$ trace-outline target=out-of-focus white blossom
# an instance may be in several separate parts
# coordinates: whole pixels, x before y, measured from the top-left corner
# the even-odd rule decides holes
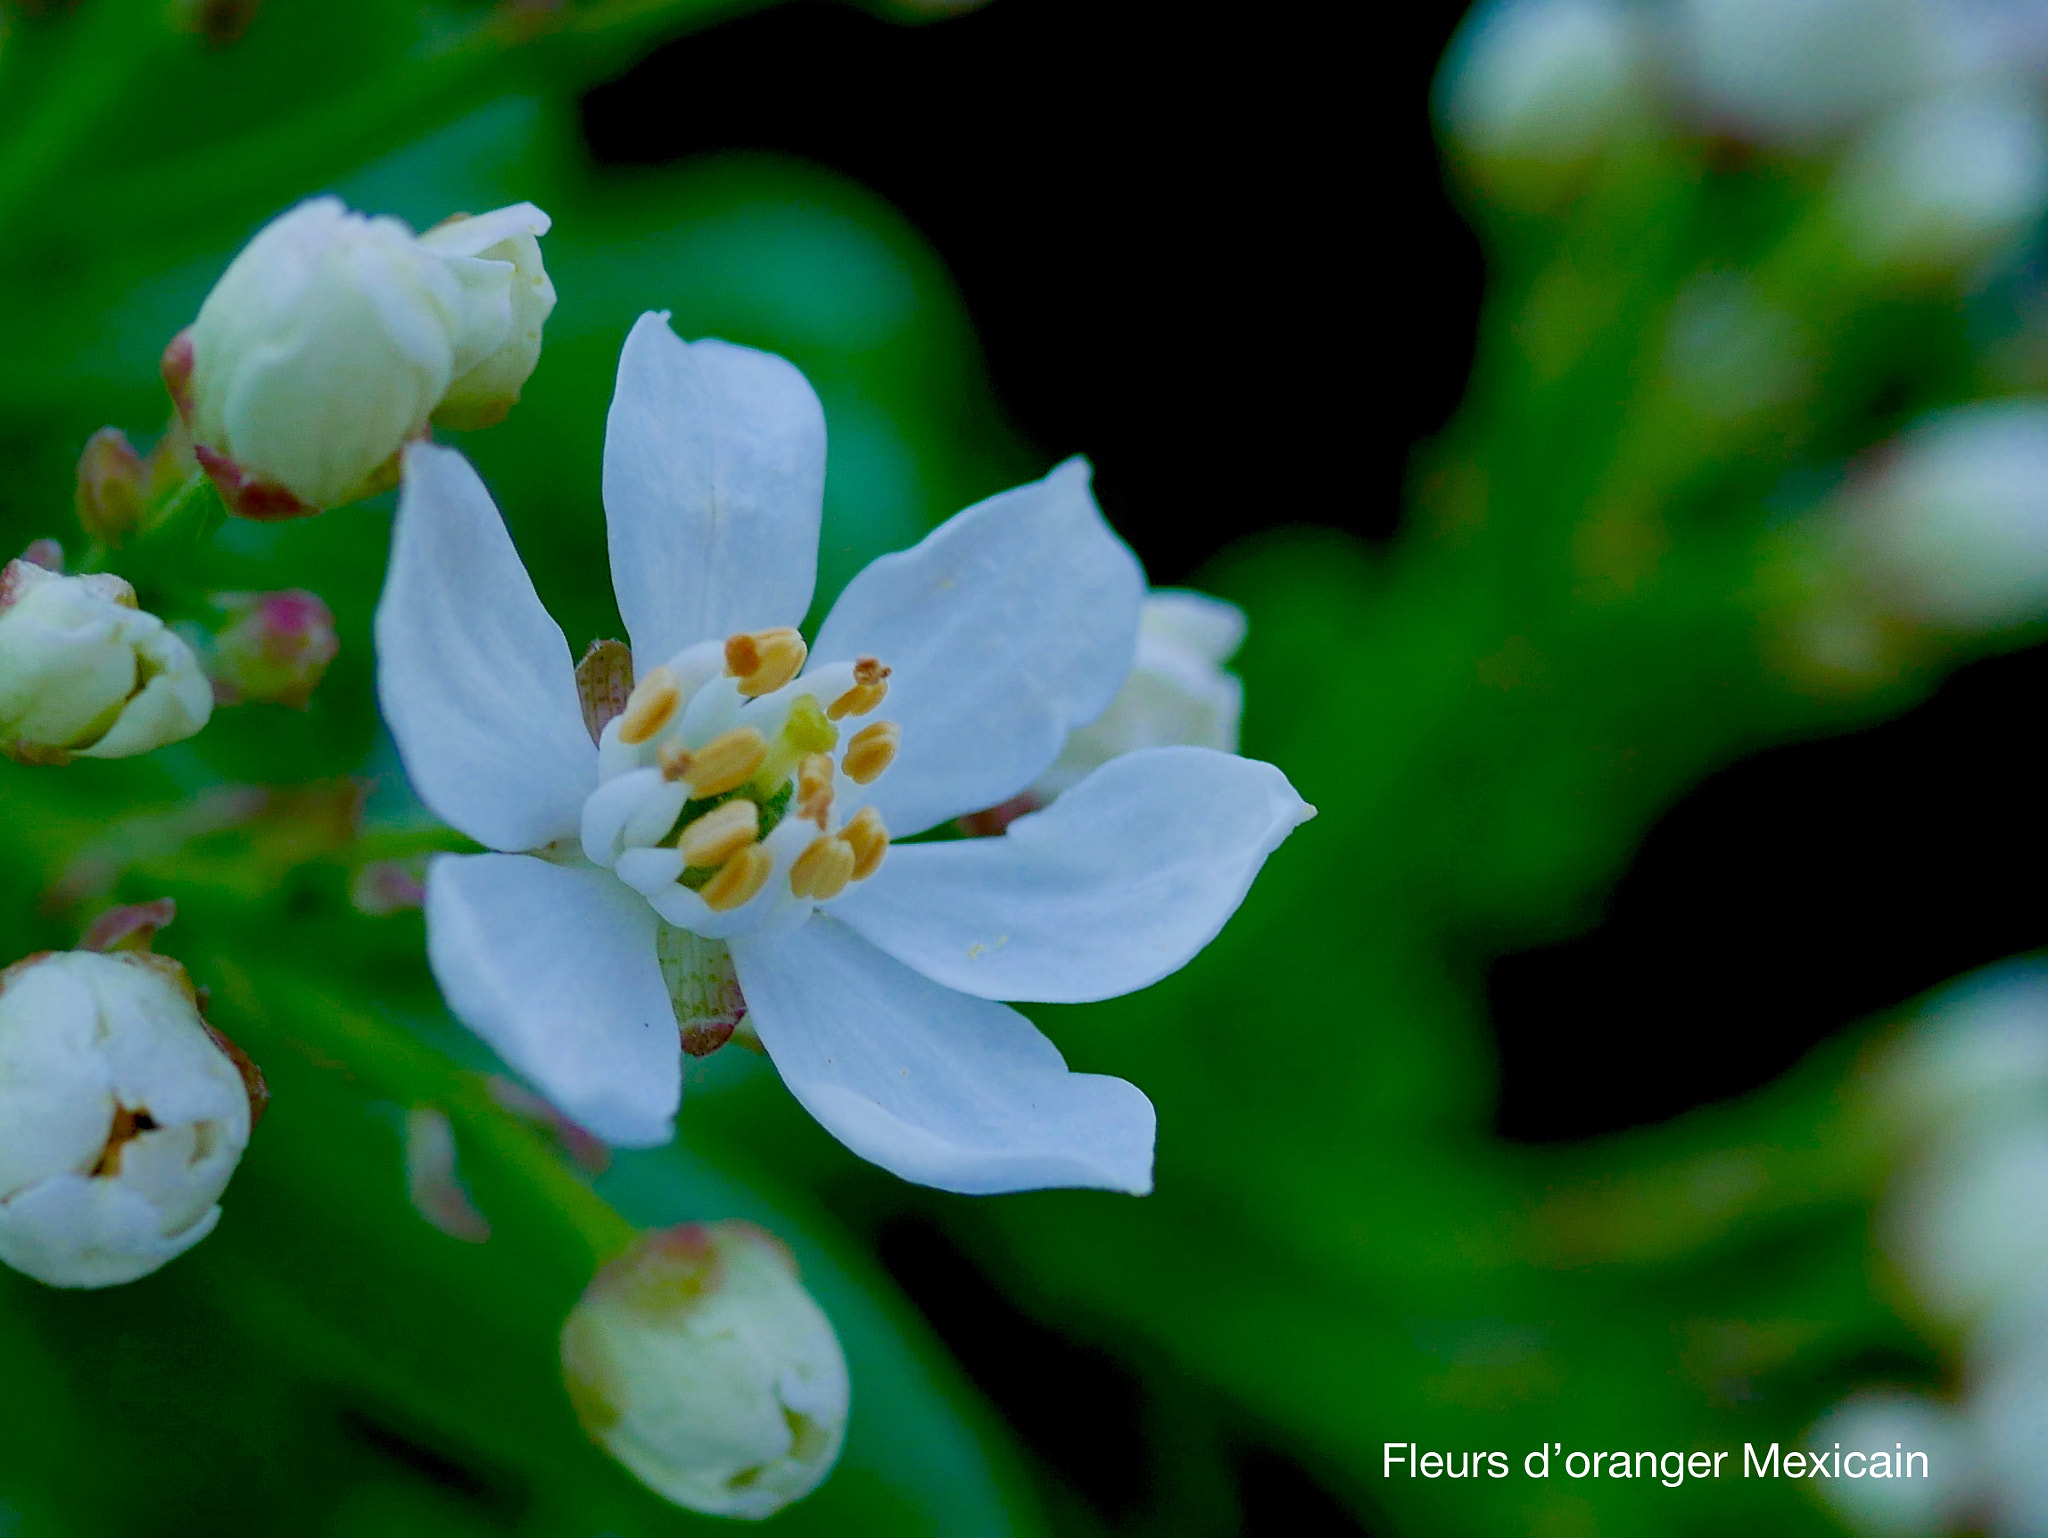
[[[1770,142],[1801,142],[1843,130],[1936,84],[1940,77],[1941,21],[1927,0],[1679,0],[1673,28],[1680,75],[1710,121],[1725,128]]]
[[[1073,786],[1114,757],[1144,749],[1186,744],[1234,754],[1243,704],[1243,684],[1223,667],[1244,641],[1246,618],[1234,605],[1193,591],[1153,590],[1142,605],[1134,663],[1119,693],[1101,717],[1069,734],[1058,761],[1032,786],[1032,796],[1043,804]]]
[[[763,1519],[816,1488],[834,1465],[843,1442],[850,1397],[848,1368],[830,1322],[802,1285],[792,1258],[780,1241],[749,1223],[689,1225],[649,1234],[600,1271],[562,1329],[562,1361],[572,1403],[590,1436],[650,1488],[677,1505],[719,1516]]]
[[[0,574],[0,750],[28,762],[61,763],[73,755],[125,758],[192,735],[208,722],[213,702],[211,688],[192,650],[155,616],[137,609],[133,588],[112,574],[65,576],[25,560],[14,560]]]
[[[1842,163],[1833,194],[1854,255],[1871,264],[1913,270],[1967,270],[2000,251],[2039,218],[2048,201],[2048,128],[2036,92],[2016,85],[1968,86],[1921,99],[1873,126]]]
[[[0,974],[0,1261],[55,1287],[101,1287],[134,1281],[200,1242],[221,1216],[218,1202],[249,1139],[253,1107],[241,1073],[201,1020],[190,984],[176,963],[148,954],[77,951],[32,957]]]
[[[1475,160],[1486,178],[1504,192],[1530,192],[1549,180],[1541,172],[1579,164],[1607,142],[1638,104],[1643,72],[1642,49],[1628,9],[1614,0],[1494,0],[1471,11],[1448,50],[1435,87],[1437,114],[1453,144]]]
[[[1910,430],[1876,471],[1844,493],[1831,513],[1844,557],[1884,612],[1901,622],[1966,633],[2001,630],[2048,616],[2048,401],[2021,399],[1972,404],[1936,415]]]
[[[165,354],[165,376],[201,457],[235,510],[254,518],[288,516],[355,500],[395,481],[399,450],[437,419],[453,426],[480,426],[505,415],[537,361],[542,325],[555,300],[536,245],[550,220],[528,203],[449,222],[419,237],[395,217],[359,215],[327,196],[300,204],[265,227],[229,265],[190,327]]]
[[[1878,1538],[1916,1538],[1945,1531],[1967,1512],[1979,1485],[1978,1454],[1972,1428],[1962,1413],[1936,1400],[1901,1391],[1880,1389],[1860,1392],[1833,1408],[1801,1441],[1801,1447],[1824,1451],[1861,1452],[1864,1459],[1850,1466],[1867,1472],[1822,1479],[1820,1491],[1850,1527]],[[1910,1474],[1901,1478],[1898,1465],[1908,1453],[1924,1453],[1925,1462],[1913,1461]],[[1878,1454],[1885,1457],[1882,1476],[1869,1473]]]

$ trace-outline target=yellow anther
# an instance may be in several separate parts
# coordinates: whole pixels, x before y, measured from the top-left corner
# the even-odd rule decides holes
[[[693,797],[701,798],[718,795],[737,788],[753,776],[767,758],[768,746],[758,729],[742,725],[723,733],[692,755],[685,775]]]
[[[881,864],[890,842],[888,833],[878,812],[871,806],[862,809],[841,831],[839,836],[854,852],[855,860],[851,875],[854,881],[866,880]]]
[[[637,745],[653,738],[669,723],[681,703],[680,680],[667,666],[656,666],[634,687],[619,718],[619,741],[627,745]]]
[[[657,750],[657,761],[664,779],[670,783],[687,779],[694,762],[694,756],[679,745],[667,745]]]
[[[873,657],[859,657],[854,664],[855,685],[831,703],[827,713],[831,720],[839,720],[848,715],[864,715],[880,705],[889,690],[886,681],[892,670]]]
[[[759,814],[756,802],[742,798],[725,802],[686,826],[678,841],[678,850],[686,867],[699,868],[721,866],[734,855],[757,840],[759,832]]]
[[[806,659],[807,649],[799,631],[788,626],[751,633],[734,634],[724,643],[727,672],[739,680],[739,693],[751,697],[763,695],[780,688],[798,675]]]
[[[760,891],[772,869],[773,859],[766,847],[758,843],[751,843],[732,855],[701,889],[700,896],[713,912],[729,911],[746,903]]]
[[[845,773],[858,784],[870,784],[891,764],[897,755],[901,739],[901,728],[896,722],[878,721],[857,732],[848,743],[842,761]]]
[[[797,816],[814,822],[823,831],[833,798],[834,766],[829,754],[813,753],[805,757],[799,766],[796,796]]]
[[[837,896],[851,880],[856,864],[855,851],[842,837],[828,835],[812,841],[790,868],[791,891],[798,897],[822,901]]]

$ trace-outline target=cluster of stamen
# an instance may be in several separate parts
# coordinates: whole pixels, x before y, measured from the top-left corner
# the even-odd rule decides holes
[[[896,722],[877,720],[855,730],[840,750],[840,721],[871,714],[887,697],[890,669],[873,657],[861,657],[852,664],[853,682],[824,705],[812,694],[797,694],[772,738],[755,725],[735,725],[694,749],[675,742],[656,744],[653,757],[665,782],[684,785],[688,800],[662,844],[673,846],[682,860],[681,884],[694,889],[713,912],[736,910],[760,893],[775,864],[763,840],[789,815],[818,829],[788,868],[791,891],[798,898],[825,901],[879,869],[890,839],[877,810],[865,806],[836,830],[832,827],[837,773],[861,787],[873,783],[897,757],[902,731]],[[731,635],[724,644],[725,673],[739,694],[750,701],[777,692],[798,679],[808,658],[804,641],[795,629],[782,628]],[[630,748],[652,744],[674,724],[687,703],[683,680],[668,666],[652,668],[633,688],[618,718],[617,741]]]

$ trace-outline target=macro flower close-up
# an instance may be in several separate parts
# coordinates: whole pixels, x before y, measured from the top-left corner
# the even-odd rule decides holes
[[[2048,689],[2048,0],[1451,0],[1372,13],[1366,90],[1351,7],[1177,8],[1092,0],[0,0],[0,1538],[687,1538],[746,1525],[822,1538],[2048,1538],[2048,827],[2035,725]]]
[[[604,489],[614,584],[631,639],[630,669],[598,645],[576,669],[473,469],[443,448],[411,450],[378,628],[381,700],[413,782],[431,809],[498,854],[436,857],[426,890],[430,956],[453,1009],[572,1118],[615,1144],[665,1142],[681,1092],[681,1042],[703,1052],[747,1024],[804,1106],[850,1148],[907,1179],[966,1193],[1081,1184],[1141,1192],[1151,1186],[1153,1108],[1131,1084],[1067,1071],[1057,1049],[1003,1000],[1079,1003],[1143,988],[1185,963],[1231,915],[1266,857],[1311,811],[1273,767],[1204,747],[1172,746],[1117,757],[997,838],[897,842],[1006,800],[1032,783],[1121,690],[1135,654],[1144,583],[1136,561],[1100,518],[1081,462],[965,510],[909,552],[880,559],[848,585],[807,647],[794,625],[810,607],[825,467],[824,419],[808,383],[783,360],[712,340],[686,344],[652,314],[627,339],[607,428]]]

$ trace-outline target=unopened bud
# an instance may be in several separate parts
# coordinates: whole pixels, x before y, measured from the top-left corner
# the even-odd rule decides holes
[[[215,595],[212,602],[228,616],[228,621],[215,635],[207,658],[219,704],[268,702],[304,709],[339,647],[333,614],[323,600],[309,591],[295,589],[264,593],[228,593]]]
[[[1892,622],[1964,634],[1998,631],[2048,617],[2048,400],[2009,400],[1962,407],[1934,416],[1911,430],[1877,469],[1844,492],[1830,512],[1838,548],[1880,613]]]
[[[1942,49],[1934,7],[1925,0],[1682,0],[1676,15],[1680,70],[1701,108],[1717,127],[1768,142],[1804,144],[1849,126],[1933,83]]]
[[[1628,8],[1614,0],[1499,0],[1473,9],[1451,45],[1436,85],[1436,110],[1451,143],[1491,190],[1522,204],[1549,202],[1560,188],[1560,175],[1587,161],[1621,132],[1643,93],[1641,49]]]
[[[114,575],[63,576],[18,559],[0,572],[0,750],[24,762],[63,763],[71,756],[128,757],[192,735],[205,724],[212,710],[212,691],[191,649],[156,617],[136,608],[133,588]]]
[[[82,453],[77,470],[76,509],[80,523],[90,538],[115,547],[140,524],[148,499],[148,472],[124,433],[113,427],[106,427],[93,434]]]
[[[396,218],[356,215],[331,196],[302,203],[266,226],[232,262],[206,300],[195,323],[165,354],[165,380],[195,440],[195,450],[233,510],[251,517],[287,516],[353,501],[395,483],[399,451],[438,418],[451,427],[482,425],[505,415],[538,358],[541,325],[554,301],[534,239],[548,228],[548,217],[527,203],[442,226],[421,238]]]
[[[473,308],[456,362],[456,376],[433,415],[434,424],[454,431],[492,426],[507,415],[539,361],[545,323],[556,303],[556,291],[544,268],[537,238],[549,229],[548,217],[530,204],[519,204],[476,217],[455,216],[421,235],[420,245],[447,258],[471,295]],[[509,280],[502,279],[495,269],[501,262],[512,265]]]
[[[2048,203],[2048,125],[2032,92],[2009,86],[1984,86],[1926,99],[1876,125],[1844,162],[1833,193],[1848,249],[1862,262],[1911,274],[1966,271],[2012,242],[2037,220]]]
[[[793,1259],[778,1239],[748,1223],[725,1222],[677,1227],[647,1235],[600,1271],[562,1329],[562,1360],[570,1398],[588,1434],[649,1487],[677,1505],[719,1516],[763,1519],[814,1489],[834,1465],[843,1440],[849,1403],[848,1368],[830,1323],[800,1283]]]
[[[1235,753],[1244,692],[1240,681],[1222,666],[1240,647],[1246,630],[1245,615],[1232,604],[1192,591],[1161,590],[1150,593],[1143,604],[1135,660],[1123,688],[1101,717],[1070,734],[1057,762],[1032,786],[1033,809],[1052,800],[1112,758],[1140,749],[1189,744]]]
[[[104,1287],[136,1280],[200,1242],[219,1220],[219,1200],[248,1142],[253,1117],[251,1091],[236,1063],[201,1019],[190,982],[176,962],[146,953],[75,951],[34,956],[0,973],[0,1261],[55,1287]]]

